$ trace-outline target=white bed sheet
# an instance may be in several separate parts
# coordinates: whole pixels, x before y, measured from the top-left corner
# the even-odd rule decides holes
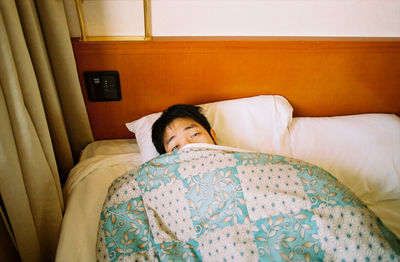
[[[289,129],[291,145],[291,157],[305,161],[318,166],[328,171],[347,187],[374,212],[391,231],[400,238],[400,118],[392,114],[362,114],[358,115],[327,117],[294,117]]]
[[[132,153],[141,153],[138,145],[136,139],[110,139],[108,140],[103,140],[95,141],[87,145],[82,151],[80,155],[80,161],[96,156],[101,155],[116,155]]]
[[[96,261],[96,246],[97,232],[101,209],[107,194],[108,188],[115,178],[140,165],[141,158],[139,153],[131,153],[127,154],[121,154],[112,156],[108,155],[98,155],[82,161],[71,170],[68,180],[63,189],[63,192],[66,205],[66,211],[64,215],[56,257],[56,261],[75,262],[81,261],[84,262]]]

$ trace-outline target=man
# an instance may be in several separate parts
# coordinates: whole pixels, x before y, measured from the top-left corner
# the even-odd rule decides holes
[[[162,113],[161,117],[152,125],[152,140],[158,152],[161,154],[179,149],[187,144],[194,143],[201,143],[216,144],[216,133],[211,127],[208,121],[201,111],[201,107],[190,105],[177,104],[170,107]]]

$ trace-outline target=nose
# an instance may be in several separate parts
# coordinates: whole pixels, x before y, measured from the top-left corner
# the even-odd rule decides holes
[[[184,138],[181,143],[181,146],[179,147],[183,147],[188,144],[192,143],[190,139],[191,138],[185,137]]]

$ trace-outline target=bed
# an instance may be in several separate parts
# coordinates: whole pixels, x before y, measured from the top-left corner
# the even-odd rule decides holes
[[[90,122],[95,140],[82,151],[79,162],[71,171],[63,189],[66,208],[57,251],[56,261],[96,261],[108,256],[104,249],[110,247],[115,254],[123,251],[109,241],[104,224],[114,221],[109,212],[108,192],[118,194],[120,187],[110,187],[135,174],[145,162],[152,163],[158,159],[152,146],[149,135],[151,125],[160,112],[174,103],[201,104],[217,135],[218,148],[204,150],[218,150],[235,156],[266,161],[285,163],[295,170],[308,170],[312,165],[318,174],[332,182],[336,180],[350,190],[335,195],[343,196],[345,192],[356,196],[361,202],[347,201],[352,198],[342,198],[340,202],[366,205],[394,235],[400,236],[399,218],[400,204],[400,129],[399,125],[400,105],[398,101],[400,97],[400,43],[398,38],[288,38],[252,37],[248,38],[194,37],[154,37],[152,41],[138,42],[83,42],[76,39],[72,41],[79,76]],[[83,72],[116,70],[120,74],[122,101],[92,102],[88,100]],[[163,258],[177,261],[178,257],[169,257],[180,250],[197,248],[200,241],[211,250],[204,239],[205,234],[197,237],[183,237],[188,245],[171,244],[171,234],[162,235],[166,240],[162,249],[159,241],[152,239],[147,246],[131,237],[139,231],[129,228],[126,233],[118,231],[118,246],[123,242],[128,246],[124,250],[140,248],[153,251],[130,260],[151,260],[155,250],[168,250]],[[277,247],[286,252],[276,252],[274,245],[265,253],[259,243],[284,235],[275,233],[271,238],[258,234],[248,241],[255,245],[248,249],[256,254],[272,254],[278,260],[295,260],[299,254],[290,252],[302,237],[302,223],[295,224],[298,236],[284,236]],[[276,217],[256,222],[252,209],[262,205],[250,206],[256,201],[246,201],[243,217],[247,217],[261,230],[268,231],[270,224],[280,226],[288,221]],[[324,252],[326,261],[330,258],[327,246],[303,242],[303,259],[323,260],[320,255]],[[144,202],[139,200],[120,206],[124,212],[141,203],[146,203],[145,209],[150,206],[146,195]],[[207,260],[207,253],[188,252],[186,256],[196,260]],[[376,224],[378,230],[369,232],[391,240],[380,225]],[[386,257],[371,253],[370,261],[382,259],[392,261],[391,253]],[[208,217],[222,221],[229,218],[215,215],[215,205]],[[149,192],[142,185],[132,185],[145,195]],[[219,261],[224,261],[213,249],[212,257]],[[316,183],[304,176],[300,183]],[[357,244],[348,247],[356,254]],[[116,255],[112,260],[122,260],[124,256]],[[239,231],[240,240],[248,231]],[[167,159],[160,157],[162,164],[168,164]],[[224,193],[221,189],[219,199],[225,199]],[[341,245],[342,250],[346,255],[346,245]],[[240,261],[242,257],[227,259]],[[138,228],[137,221],[130,221]],[[223,214],[229,214],[229,210],[224,210]],[[262,260],[273,260],[263,256]],[[191,151],[202,150],[194,147]],[[237,218],[239,223],[246,220]],[[111,237],[115,229],[109,232]],[[232,252],[240,256],[241,252]],[[301,217],[306,215],[295,213]]]
[[[135,134],[135,138],[98,140],[88,145],[81,153],[80,161],[71,171],[63,190],[66,206],[56,261],[143,260],[265,261],[276,260],[284,261],[303,260],[338,261],[342,259],[399,261],[400,213],[400,119],[396,114],[361,114],[326,117],[293,117],[293,107],[285,97],[278,95],[261,95],[201,104],[204,113],[217,133],[218,146],[191,145],[170,154],[159,156],[152,145],[150,135],[152,124],[161,113],[153,113],[126,122],[126,129]],[[193,165],[199,166],[210,160],[216,166],[213,170],[206,164],[203,171],[190,171]],[[207,192],[196,180],[216,186]],[[272,171],[265,176],[259,174],[263,169]],[[352,226],[361,222],[371,225],[364,228],[359,224]],[[226,187],[233,184],[235,194]],[[250,175],[256,169],[258,176]],[[231,208],[236,207],[234,217]],[[171,173],[171,168],[180,169]],[[301,203],[294,206],[291,201]]]

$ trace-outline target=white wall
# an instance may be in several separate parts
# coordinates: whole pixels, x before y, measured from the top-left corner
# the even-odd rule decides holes
[[[151,0],[152,9],[152,36],[354,36],[377,37],[400,37],[400,0]],[[91,16],[86,18],[88,35],[143,35],[143,25],[141,12],[142,0],[84,0],[83,2],[86,17],[90,10]],[[66,8],[67,17],[72,38],[80,36],[79,24],[74,5],[75,1],[64,0]],[[138,25],[134,26],[132,18],[136,19]],[[110,3],[117,9],[112,11]],[[133,10],[127,13],[126,10]]]

